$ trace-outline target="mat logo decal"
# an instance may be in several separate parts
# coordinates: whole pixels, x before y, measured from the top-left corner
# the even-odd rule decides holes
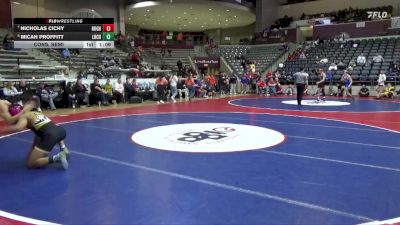
[[[183,137],[177,139],[178,141],[189,142],[196,142],[208,139],[215,140],[219,140],[228,137],[226,134],[229,132],[231,132],[235,131],[235,129],[230,127],[221,127],[219,128],[215,128],[210,131],[211,130],[206,130],[202,132],[191,132],[183,133]]]
[[[273,146],[281,143],[285,140],[285,136],[281,133],[277,131],[263,127],[245,124],[225,123],[181,123],[162,126],[151,127],[134,133],[131,138],[135,145],[135,150],[143,150],[137,145],[145,146],[151,148],[168,151],[173,151],[197,153],[217,153],[243,151],[261,149]]]

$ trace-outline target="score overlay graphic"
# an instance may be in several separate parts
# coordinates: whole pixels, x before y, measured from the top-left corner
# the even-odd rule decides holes
[[[97,49],[114,48],[114,18],[14,18],[14,29],[15,35],[14,48],[54,48],[58,49],[69,48],[92,48]]]

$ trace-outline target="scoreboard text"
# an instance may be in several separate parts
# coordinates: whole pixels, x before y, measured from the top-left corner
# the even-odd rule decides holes
[[[114,48],[114,22],[113,18],[31,18],[14,18],[14,28],[15,36],[14,47],[17,48]]]

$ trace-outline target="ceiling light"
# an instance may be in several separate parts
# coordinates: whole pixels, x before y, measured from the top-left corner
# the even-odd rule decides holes
[[[192,10],[193,8],[191,5],[190,9]]]
[[[130,15],[133,16],[132,12]]]
[[[145,17],[148,15],[144,14],[144,18]]]
[[[234,15],[235,18],[238,16]]]
[[[196,17],[193,19],[197,20],[199,18]]]
[[[231,10],[228,9],[225,11],[229,12]]]
[[[209,11],[212,11],[211,7],[210,9],[209,7]]]
[[[193,22],[189,21],[189,25],[190,24]]]
[[[185,24],[184,26],[186,27],[188,25]]]
[[[188,12],[184,12],[185,16],[187,13]]]
[[[131,20],[131,18],[128,19]]]
[[[18,5],[22,4],[21,3],[16,1],[14,1],[11,3]]]
[[[150,10],[148,9],[145,11],[150,12]]]
[[[179,16],[176,18],[181,19],[181,17]]]
[[[227,22],[228,22],[228,19],[224,20]]]
[[[219,17],[222,15],[218,14]]]
[[[203,27],[205,26],[201,25],[202,28],[205,28]]]
[[[160,22],[159,18],[157,21],[158,22]]]
[[[159,5],[160,3],[153,1],[146,1],[144,2],[140,2],[135,4],[130,8],[141,8],[146,7]]]

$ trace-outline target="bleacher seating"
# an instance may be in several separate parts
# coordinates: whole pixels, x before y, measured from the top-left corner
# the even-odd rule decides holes
[[[153,67],[155,69],[160,69],[163,64],[167,65],[167,69],[169,69],[173,71],[177,71],[178,70],[177,65],[177,60],[181,60],[184,66],[186,65],[190,65],[189,58],[188,59],[189,56],[193,57],[197,56],[196,52],[192,49],[171,49],[171,55],[170,57],[167,48],[165,54],[163,58],[160,53],[162,49],[156,48],[146,48],[142,56],[145,62],[146,61],[149,65],[149,67]]]
[[[210,54],[214,55],[223,56],[227,61],[236,74],[240,76],[244,73],[243,67],[241,63],[241,57],[256,63],[256,72],[263,72],[265,68],[274,63],[285,51],[280,45],[275,45],[271,46],[255,46],[249,47],[241,46],[225,47],[221,47],[211,50]]]
[[[341,43],[328,43],[320,44],[314,47],[310,48],[307,52],[308,55],[306,59],[297,58],[291,61],[284,62],[284,67],[277,70],[282,74],[291,75],[294,73],[299,71],[300,67],[304,68],[306,72],[310,74],[311,80],[316,79],[315,72],[316,69],[321,68],[327,71],[329,66],[333,61],[334,63],[342,62],[347,68],[351,60],[356,61],[358,56],[362,53],[367,58],[367,62],[364,66],[358,65],[356,66],[351,73],[353,80],[358,81],[372,81],[376,80],[381,70],[387,73],[391,61],[395,60],[396,61],[400,60],[400,38],[391,37],[389,38],[381,38],[371,39],[353,40],[357,47],[355,47],[351,44],[344,44],[343,48]],[[384,62],[380,63],[370,63],[375,55],[376,57],[376,53],[384,57]],[[339,81],[343,72],[342,70],[334,71],[334,81]],[[315,61],[322,58],[326,58],[329,60],[327,64],[319,64]]]
[[[18,69],[18,65],[40,66],[45,64],[42,59],[38,59],[31,55],[29,55],[27,51],[19,50],[0,50],[0,78],[5,79],[20,78]],[[54,75],[54,71],[48,71],[43,70],[39,71],[29,71],[29,74],[22,74],[22,76],[28,75],[30,77],[38,77],[45,76]]]

